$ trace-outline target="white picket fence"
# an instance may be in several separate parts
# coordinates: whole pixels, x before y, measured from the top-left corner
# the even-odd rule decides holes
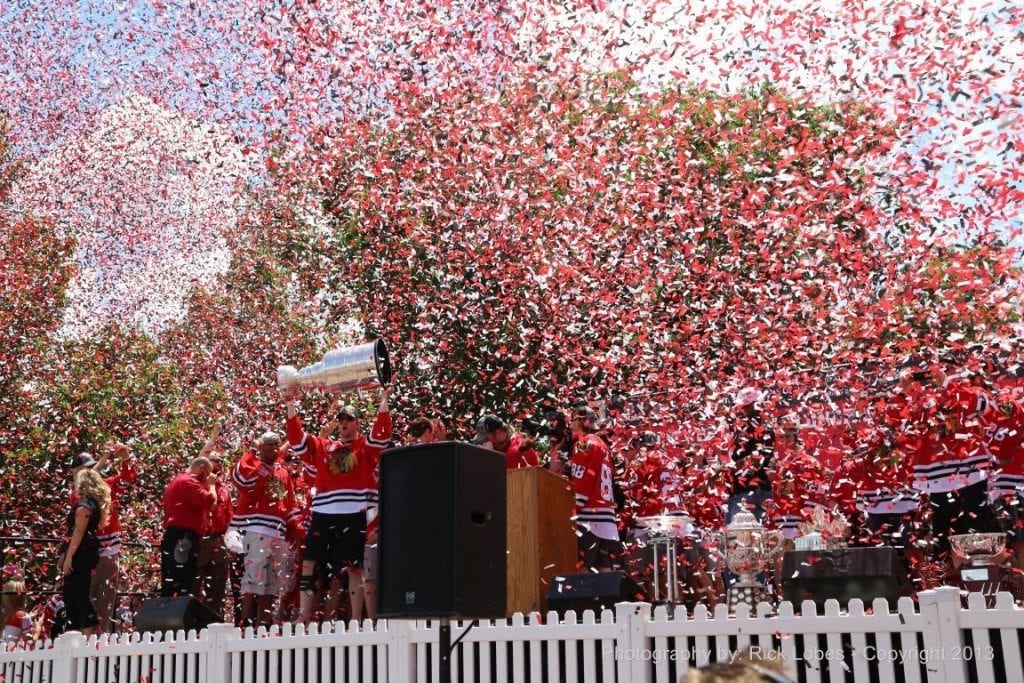
[[[752,649],[763,658],[781,658],[792,676],[807,682],[940,681],[1024,681],[1024,613],[1007,594],[999,594],[995,607],[987,608],[981,595],[971,595],[966,609],[955,587],[920,593],[918,605],[904,597],[892,612],[886,602],[878,599],[869,611],[856,599],[844,611],[832,600],[819,615],[809,601],[798,615],[788,602],[776,610],[762,603],[753,615],[745,608],[735,615],[699,608],[691,614],[678,607],[674,613],[642,603],[623,603],[597,616],[586,611],[579,620],[570,612],[561,620],[552,612],[543,619],[538,614],[479,624],[469,629],[453,653],[452,680],[461,683],[560,683],[564,682],[675,683],[687,667],[728,660],[735,652]],[[341,623],[242,631],[230,625],[215,625],[198,633],[125,634],[87,638],[72,632],[34,650],[0,651],[0,683],[285,683],[308,681],[395,683],[439,683],[438,622],[389,620],[375,626]],[[452,623],[453,641],[469,625]]]

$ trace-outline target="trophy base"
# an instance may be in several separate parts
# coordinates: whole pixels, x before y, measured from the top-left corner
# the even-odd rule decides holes
[[[727,596],[727,603],[730,612],[734,612],[737,606],[743,604],[749,605],[752,611],[756,609],[757,604],[762,602],[773,604],[774,602],[771,592],[766,586],[743,586],[737,585],[728,589]]]
[[[955,570],[954,581],[958,588],[967,593],[980,593],[984,595],[988,606],[994,606],[994,597],[997,592],[1004,590],[1003,584],[1004,580],[1002,568],[994,565],[983,565],[981,566],[962,566]]]

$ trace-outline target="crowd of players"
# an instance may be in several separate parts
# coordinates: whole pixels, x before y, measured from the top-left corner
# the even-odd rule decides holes
[[[663,426],[645,425],[598,413],[585,403],[563,411],[547,405],[539,418],[516,424],[492,414],[479,419],[474,442],[504,454],[508,468],[544,466],[570,479],[575,489],[579,570],[602,571],[621,568],[643,575],[644,520],[656,516],[678,516],[684,575],[692,599],[716,603],[724,591],[717,539],[738,512],[748,511],[792,541],[818,513],[849,520],[851,544],[899,546],[919,589],[940,583],[950,559],[950,534],[1006,531],[1011,565],[1019,572],[1024,563],[1024,453],[1023,406],[1011,396],[944,373],[939,364],[908,368],[896,389],[862,403],[840,431],[839,459],[811,456],[799,429],[762,409],[763,393],[747,388],[731,398],[731,411],[720,454],[690,451]],[[294,394],[286,394],[285,438],[271,430],[258,438],[253,448],[231,462],[215,454],[219,425],[187,470],[172,478],[164,493],[160,595],[195,595],[216,613],[243,624],[376,617],[377,477],[380,452],[396,443],[386,387],[370,428],[363,434],[357,408],[335,405],[325,425],[315,434],[306,430]],[[114,629],[121,531],[117,499],[137,476],[128,447],[118,443],[98,457],[80,455],[60,562],[66,627],[89,632]],[[420,417],[407,423],[402,444],[425,443],[449,438],[443,418]],[[24,610],[5,610],[5,638],[26,637],[29,630],[13,628]],[[229,591],[234,593],[235,615],[225,615]]]

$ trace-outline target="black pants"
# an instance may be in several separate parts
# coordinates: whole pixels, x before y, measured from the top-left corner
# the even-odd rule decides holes
[[[930,494],[930,506],[932,514],[932,530],[935,540],[935,553],[938,558],[947,558],[950,549],[949,536],[959,534],[1000,532],[999,525],[990,507],[987,497],[987,482],[983,481],[951,492]]]
[[[160,593],[161,597],[172,597],[180,595],[192,595],[198,571],[199,536],[194,532],[178,527],[171,527],[166,529],[160,546],[161,556],[161,586]],[[191,544],[183,561],[178,561],[175,557],[175,549],[178,543],[186,540]]]
[[[73,557],[71,573],[63,580],[62,596],[65,606],[67,618],[67,630],[79,630],[98,626],[98,616],[90,596],[90,589],[92,570],[98,560],[98,552],[94,558],[85,555],[80,551]]]
[[[581,526],[577,526],[577,548],[580,561],[587,570],[610,570],[617,569],[622,562],[623,547],[621,542],[601,538]]]
[[[201,537],[197,565],[197,577],[195,592],[208,607],[223,617],[230,562],[229,554],[223,543],[223,533]]]
[[[869,546],[886,545],[902,549],[906,547],[908,540],[915,537],[914,518],[917,513],[867,513],[862,528],[865,544]]]

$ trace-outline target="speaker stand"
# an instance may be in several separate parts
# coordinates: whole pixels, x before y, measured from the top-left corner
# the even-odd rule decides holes
[[[453,643],[451,640],[451,620],[448,618],[443,618],[439,620],[439,638],[438,642],[439,660],[439,679],[440,683],[450,683],[451,679],[451,656],[454,649],[465,637],[472,628],[478,624],[476,620],[472,621]]]
[[[451,679],[451,653],[453,647],[451,643],[451,628],[449,619],[445,618],[440,620],[439,631],[439,677],[440,683],[450,683]]]

